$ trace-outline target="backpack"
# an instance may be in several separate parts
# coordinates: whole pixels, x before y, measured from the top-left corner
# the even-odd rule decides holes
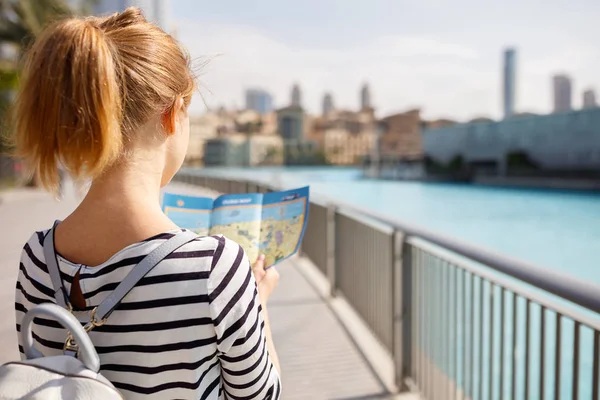
[[[0,400],[16,399],[54,399],[103,400],[124,399],[123,395],[104,377],[100,373],[100,363],[98,355],[88,335],[89,331],[103,324],[124,298],[143,277],[171,253],[198,236],[189,230],[172,237],[145,256],[104,300],[90,312],[90,321],[84,326],[71,314],[72,308],[66,291],[63,287],[54,246],[54,231],[59,221],[57,221],[44,239],[44,254],[54,289],[56,303],[46,303],[35,306],[25,314],[21,327],[21,338],[26,361],[10,362],[0,366]],[[51,317],[69,331],[63,349],[63,355],[46,357],[34,347],[32,334],[33,322],[36,317]]]

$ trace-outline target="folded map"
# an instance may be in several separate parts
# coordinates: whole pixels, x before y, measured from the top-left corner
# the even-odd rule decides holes
[[[309,187],[299,189],[268,193],[238,194],[223,195],[215,199],[165,193],[163,199],[163,211],[173,222],[182,228],[191,230],[202,236],[221,234],[241,245],[253,265],[260,253],[266,255],[265,266],[271,266],[297,252],[301,243],[307,223],[309,199]]]

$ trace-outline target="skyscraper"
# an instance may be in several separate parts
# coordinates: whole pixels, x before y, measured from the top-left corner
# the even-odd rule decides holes
[[[570,77],[563,74],[553,76],[554,109],[553,107],[554,112],[564,112],[572,110],[572,83]]]
[[[516,75],[516,50],[512,48],[509,48],[504,51],[503,86],[503,106],[504,118],[507,118],[511,116],[515,113]]]
[[[267,92],[263,90],[259,89],[247,89],[245,95],[246,109],[253,110],[261,114],[266,114],[272,111],[272,96]]]
[[[170,34],[173,34],[175,27],[172,25],[170,12],[171,10],[171,0],[153,0],[153,22],[159,26],[165,31]]]
[[[371,108],[371,97],[370,90],[368,84],[365,83],[362,87],[361,90],[361,96],[360,94],[361,100],[361,110],[363,110]]]
[[[583,92],[583,108],[585,109],[598,107],[596,100],[596,98],[595,91],[592,89],[588,89]]]
[[[324,96],[323,100],[322,111],[323,115],[327,115],[333,111],[334,107],[333,98],[331,94],[332,93],[326,93]]]
[[[147,20],[156,24],[169,33],[171,33],[173,27],[170,26],[170,0],[99,0],[94,8],[94,14],[108,14],[116,12],[122,12],[127,8],[132,6],[140,8]]]
[[[302,105],[302,97],[300,88],[298,84],[294,84],[291,94],[291,104],[292,106],[301,107]]]

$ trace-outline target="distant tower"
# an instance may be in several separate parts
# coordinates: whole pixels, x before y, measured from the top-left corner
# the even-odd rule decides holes
[[[370,90],[368,84],[365,83],[362,87],[361,90],[361,96],[360,94],[361,100],[361,109],[363,110],[368,109],[372,107],[371,102],[371,97]]]
[[[509,48],[504,51],[503,85],[503,106],[504,118],[508,118],[515,113],[516,71],[516,50],[512,48]]]
[[[554,107],[554,112],[564,112],[572,110],[572,82],[570,77],[566,75],[563,74],[559,75],[555,75],[553,78]]]
[[[249,110],[253,110],[261,114],[266,114],[272,111],[272,96],[267,92],[263,90],[259,89],[248,89],[245,93],[245,108]]]
[[[170,34],[173,34],[175,30],[175,26],[172,26],[171,15],[170,16],[171,4],[171,0],[153,0],[153,9],[154,13],[153,17],[153,21],[166,32]]]
[[[333,111],[334,107],[333,98],[331,94],[327,92],[324,96],[323,101],[323,115],[327,115],[331,113]]]
[[[170,25],[170,5],[171,0],[98,0],[94,6],[94,14],[109,14],[123,11],[127,8],[132,6],[139,7],[147,20],[156,24],[168,33],[172,32],[174,27]]]
[[[299,88],[298,84],[294,84],[291,94],[291,106],[301,107],[302,103],[301,94],[300,86]]]
[[[594,108],[598,107],[596,99],[595,91],[593,89],[589,89],[583,92],[583,108],[585,109]]]

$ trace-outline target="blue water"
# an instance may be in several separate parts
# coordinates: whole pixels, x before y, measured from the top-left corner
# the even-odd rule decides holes
[[[310,185],[311,196],[321,195],[333,200],[337,199],[424,226],[532,262],[600,283],[600,270],[597,266],[600,259],[600,195],[581,193],[537,190],[488,188],[479,186],[409,182],[361,180],[361,170],[352,168],[293,168],[270,167],[251,169],[224,168],[204,169],[202,172],[217,176],[245,178],[272,184],[276,183],[288,188]]]
[[[202,173],[223,177],[248,179],[289,188],[310,185],[311,196],[339,200],[405,220],[516,257],[593,282],[600,283],[600,269],[597,262],[600,258],[600,195],[591,193],[491,188],[470,185],[364,180],[360,170],[352,168],[273,168],[251,169],[207,169]],[[510,383],[513,353],[512,332],[512,297],[508,292],[502,299],[499,288],[495,289],[493,325],[490,329],[489,297],[490,289],[486,282],[481,292],[477,282],[474,291],[460,279],[457,289],[438,280],[442,271],[436,266],[429,266],[429,280],[421,283],[421,289],[435,297],[442,291],[449,299],[465,292],[466,313],[460,299],[455,308],[422,310],[428,319],[427,330],[423,324],[419,346],[474,399],[500,398],[500,334],[503,334],[503,398],[513,398]],[[516,364],[516,399],[539,399],[541,357],[539,345],[540,332],[540,307],[532,303],[530,311],[529,368],[529,392],[525,394],[525,301],[521,298],[517,304],[517,336],[514,355]],[[554,364],[556,347],[561,348],[560,399],[572,399],[572,384],[574,323],[563,319],[560,344],[556,340],[555,313],[546,311],[544,379],[545,398],[553,398],[555,378]],[[590,329],[582,326],[580,334],[579,398],[591,398],[593,336]],[[457,322],[457,328],[449,332],[444,328],[446,319]],[[505,320],[500,324],[500,298],[504,302]],[[458,353],[452,358],[441,350],[455,347]],[[493,361],[490,372],[489,343],[493,343]],[[471,303],[475,304],[474,315],[470,316],[469,307]],[[483,317],[481,321],[479,304],[483,304]],[[481,373],[479,367],[480,356],[483,361]],[[467,364],[467,371],[463,372],[462,364]],[[442,308],[445,301],[435,302]],[[490,380],[494,388],[490,393]]]

